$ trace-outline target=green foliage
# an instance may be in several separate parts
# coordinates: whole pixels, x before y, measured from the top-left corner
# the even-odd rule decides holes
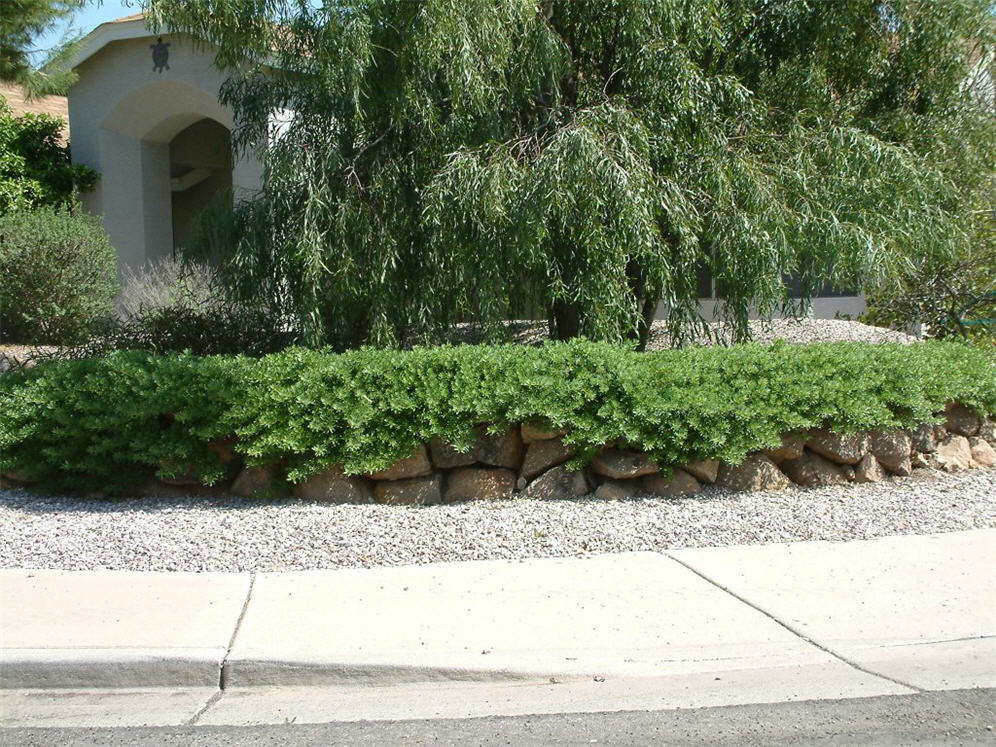
[[[27,114],[15,118],[5,100],[0,96],[0,214],[39,206],[69,204],[77,193],[92,190],[98,179],[98,173],[89,167],[71,164],[69,148],[61,140],[64,123],[61,119],[44,114]]]
[[[27,89],[31,95],[65,94],[68,87],[77,77],[65,64],[68,52],[79,37],[64,38],[57,48],[46,55],[41,67],[34,67],[31,57],[36,50],[33,44],[37,38],[71,17],[76,9],[86,0],[4,0],[3,11],[0,15],[0,80],[16,81]]]
[[[708,455],[738,463],[749,451],[777,444],[782,433],[826,424],[839,432],[931,422],[949,399],[985,413],[996,413],[996,361],[990,351],[958,344],[935,342],[909,346],[844,343],[804,346],[775,345],[688,349],[641,354],[612,344],[575,341],[539,347],[489,346],[443,347],[402,352],[367,349],[341,354],[295,349],[258,359],[181,355],[159,356],[127,351],[87,360],[40,363],[37,369],[0,376],[0,472],[13,469],[48,488],[129,489],[153,474],[189,473],[211,483],[225,471],[208,447],[210,440],[238,435],[237,448],[251,463],[277,465],[295,482],[334,463],[356,473],[381,469],[435,435],[459,446],[469,446],[476,423],[502,425],[529,422],[566,428],[582,462],[603,443],[616,442],[648,451],[664,465],[679,465]]]
[[[696,268],[710,268],[722,296],[720,310],[744,336],[751,307],[767,316],[787,302],[785,275],[800,276],[805,297],[826,283],[874,285],[902,257],[953,256],[970,241],[965,218],[972,207],[972,188],[994,156],[991,94],[979,89],[993,53],[996,22],[989,0],[703,0],[347,0],[303,4],[294,0],[149,0],[151,19],[218,45],[217,63],[231,73],[220,94],[236,113],[235,147],[247,151],[264,143],[265,186],[259,196],[205,222],[197,246],[201,256],[217,253],[232,289],[245,298],[262,294],[283,311],[297,317],[309,344],[398,346],[409,334],[431,341],[459,319],[491,325],[529,310],[549,315],[552,335],[612,340],[645,335],[649,319],[662,303],[674,338],[683,339],[698,326]],[[293,109],[279,137],[271,137],[272,113]]]
[[[0,216],[0,334],[4,341],[40,344],[74,344],[86,338],[96,320],[111,313],[111,303],[117,291],[115,254],[99,218],[69,207],[42,207],[37,209],[16,211]]]

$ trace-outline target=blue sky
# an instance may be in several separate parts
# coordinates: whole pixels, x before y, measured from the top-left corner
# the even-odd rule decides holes
[[[140,0],[89,0],[84,7],[76,12],[71,25],[72,29],[87,33],[101,23],[138,12],[141,8]],[[62,24],[34,42],[37,51],[34,57],[36,63],[43,59],[48,50],[59,43],[69,24]]]

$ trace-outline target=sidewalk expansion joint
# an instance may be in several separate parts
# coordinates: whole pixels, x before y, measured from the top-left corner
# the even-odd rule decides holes
[[[700,571],[692,565],[664,551],[663,555],[676,562],[704,580],[738,600],[766,617],[802,640],[856,670],[870,676],[878,678],[909,689],[918,693],[928,692],[927,690],[911,683],[878,672],[865,667],[818,642],[796,627],[784,621],[778,617]]]
[[[220,700],[224,693],[227,683],[226,668],[228,659],[234,646],[242,624],[247,612],[256,579],[256,573],[252,571],[246,594],[239,614],[237,618],[225,652],[219,666],[219,675],[218,688],[198,711],[187,721],[186,726],[195,725],[204,714]]]

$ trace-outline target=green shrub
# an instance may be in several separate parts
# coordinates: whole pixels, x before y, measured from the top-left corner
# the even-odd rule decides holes
[[[578,341],[535,348],[512,346],[444,347],[403,352],[365,349],[337,355],[297,348],[256,360],[240,357],[155,356],[130,351],[87,360],[42,363],[37,369],[0,376],[0,471],[15,470],[49,488],[128,489],[158,471],[161,476],[188,471],[208,482],[220,479],[224,469],[207,446],[210,440],[238,435],[237,449],[253,464],[279,465],[293,482],[335,463],[356,474],[384,467],[435,435],[459,446],[470,444],[475,423],[510,424],[529,421],[567,428],[581,463],[607,441],[648,450],[663,465],[678,465],[707,456],[738,462],[750,451],[774,445],[787,431],[824,425],[843,432],[930,422],[950,399],[982,412],[996,413],[996,362],[991,351],[962,344],[935,342],[909,346],[850,343],[699,348],[641,354],[611,345]]]
[[[113,298],[117,291],[115,255],[99,219],[84,212],[63,207],[45,207],[0,215],[0,335],[4,341],[43,344],[74,344],[85,338],[96,320],[111,313]]]

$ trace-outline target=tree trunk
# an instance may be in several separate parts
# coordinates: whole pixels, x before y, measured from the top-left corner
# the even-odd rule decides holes
[[[552,317],[555,323],[555,328],[551,330],[554,338],[558,340],[567,340],[580,336],[580,309],[576,303],[561,300],[554,302],[551,312]]]

